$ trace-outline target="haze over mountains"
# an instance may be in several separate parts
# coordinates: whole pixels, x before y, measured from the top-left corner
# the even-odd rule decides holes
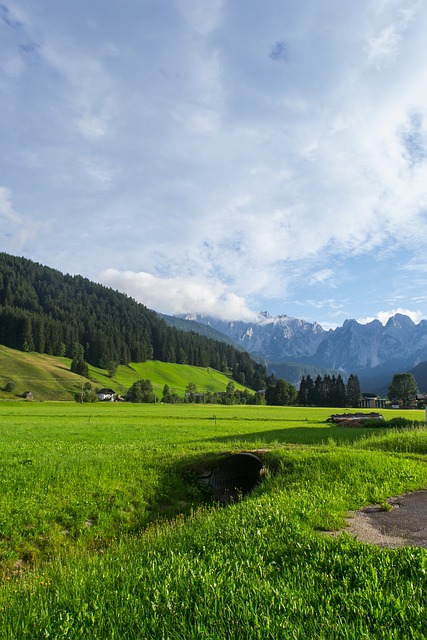
[[[394,373],[412,370],[427,359],[427,321],[423,320],[416,325],[407,315],[395,314],[384,326],[378,319],[366,324],[361,324],[354,320],[346,320],[342,326],[335,329],[325,330],[318,324],[286,316],[271,317],[266,313],[260,313],[257,322],[230,322],[209,316],[197,315],[185,315],[185,319],[207,325],[231,338],[251,354],[269,361],[269,370],[280,376],[285,372],[289,381],[297,385],[301,376],[301,365],[305,365],[304,372],[308,371],[311,366],[315,372],[319,368],[338,371],[344,374],[353,373],[357,374],[365,390],[385,393]],[[418,386],[424,386],[424,380],[419,379]]]

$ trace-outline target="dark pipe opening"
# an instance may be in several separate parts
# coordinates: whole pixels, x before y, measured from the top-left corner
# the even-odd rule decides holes
[[[228,501],[235,500],[244,495],[248,494],[254,487],[260,483],[263,464],[259,458],[255,454],[243,452],[242,453],[231,455],[221,461],[217,467],[213,470],[208,479],[208,483],[212,488],[213,493],[216,498],[223,501]]]

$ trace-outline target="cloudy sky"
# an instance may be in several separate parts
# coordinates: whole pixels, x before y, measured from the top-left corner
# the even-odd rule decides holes
[[[68,273],[81,275],[128,293],[151,308],[167,313],[202,312],[233,319],[248,318],[262,310],[318,322],[326,328],[339,325],[347,318],[383,320],[398,310],[418,321],[427,315],[427,3],[423,0],[114,0],[0,0],[0,250],[34,260]]]

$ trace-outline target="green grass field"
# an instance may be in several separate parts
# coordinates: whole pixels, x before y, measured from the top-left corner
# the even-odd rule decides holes
[[[80,392],[87,379],[70,372],[71,359],[51,356],[44,354],[22,352],[0,345],[0,399],[14,400],[27,391],[33,391],[35,401],[53,400],[58,401],[74,400],[74,394]],[[93,389],[104,387],[111,387],[118,393],[125,394],[135,381],[148,378],[152,383],[157,396],[161,398],[164,385],[168,384],[170,389],[183,398],[188,382],[195,382],[200,393],[213,392],[224,392],[230,379],[225,375],[211,368],[197,367],[152,361],[141,363],[133,363],[119,366],[112,379],[106,371],[89,365],[89,376]],[[15,386],[12,392],[7,392],[4,388],[9,381],[13,381]],[[242,385],[235,383],[235,389],[245,389]]]
[[[427,431],[424,426],[403,430],[380,428],[343,428],[324,421],[334,410],[324,409],[198,405],[133,405],[125,404],[29,403],[8,401],[0,403],[0,583],[0,639],[74,638],[190,639],[293,638],[426,638],[427,553],[419,548],[383,549],[360,543],[343,534],[333,538],[322,535],[323,530],[341,530],[347,511],[372,503],[382,503],[390,496],[427,486]],[[212,503],[197,475],[230,452],[258,450],[267,470],[263,483],[238,503],[223,506]],[[425,421],[425,411],[404,412],[413,421]],[[384,411],[386,420],[396,416],[396,412]]]

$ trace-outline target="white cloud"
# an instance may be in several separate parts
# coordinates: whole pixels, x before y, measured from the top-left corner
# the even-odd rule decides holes
[[[321,283],[323,283],[329,280],[334,276],[334,272],[330,269],[329,268],[325,268],[315,273],[313,273],[309,280],[309,284],[314,285]]]
[[[3,217],[18,216],[11,232],[18,237],[24,228],[43,228],[43,219],[54,220],[55,234],[36,234],[31,251],[44,263],[47,255],[60,256],[55,266],[69,272],[111,266],[139,276],[120,277],[121,286],[142,287],[143,303],[166,310],[168,296],[172,295],[171,311],[226,309],[245,315],[248,306],[295,315],[298,300],[312,298],[320,305],[334,287],[334,298],[346,300],[345,310],[351,315],[375,316],[375,305],[412,307],[409,297],[398,301],[383,282],[384,301],[366,291],[367,307],[359,308],[344,285],[355,288],[362,276],[344,277],[354,256],[364,256],[372,263],[389,261],[390,282],[397,280],[393,256],[397,250],[419,262],[427,229],[427,111],[426,4],[408,0],[350,3],[307,1],[304,6],[275,2],[268,13],[255,3],[226,3],[221,0],[174,0],[166,12],[161,4],[130,0],[124,13],[115,3],[103,13],[93,4],[73,3],[59,7],[40,0],[40,11],[28,0],[20,0],[23,11],[2,25],[5,38],[0,41],[0,64],[7,68],[0,85],[0,118],[2,138],[0,174],[19,202],[18,214],[3,192]],[[329,305],[321,307],[327,321],[334,322],[334,309]],[[26,57],[20,54],[21,45],[29,46]],[[363,286],[374,287],[366,278]]]
[[[157,277],[145,272],[121,271],[111,268],[100,273],[99,280],[106,285],[128,294],[149,308],[168,314],[178,314],[191,312],[217,316],[227,320],[238,319],[247,320],[256,318],[256,314],[248,308],[243,298],[228,290],[225,286],[213,283],[196,278],[165,278]]]
[[[12,194],[10,189],[0,185],[0,222],[3,218],[3,221],[1,238],[6,250],[10,252],[21,252],[24,248],[28,248],[28,243],[33,242],[37,234],[40,227],[37,223],[24,216],[14,209],[12,198]]]
[[[370,39],[368,45],[368,61],[380,70],[387,64],[391,63],[392,59],[397,55],[398,49],[401,39],[401,35],[398,31],[395,25],[389,25],[381,31],[379,35]]]
[[[221,20],[221,14],[224,0],[210,0],[208,3],[204,0],[177,0],[178,7],[181,12],[183,17],[194,30],[203,36],[207,36],[215,29],[219,27]]]
[[[94,140],[104,137],[109,133],[112,120],[117,111],[116,102],[103,61],[81,51],[75,43],[71,42],[52,42],[48,45],[41,46],[41,53],[45,62],[65,80],[63,108],[71,111],[71,117],[77,130],[84,137],[90,140]]]
[[[393,22],[383,27],[377,35],[370,37],[366,48],[368,56],[368,60],[377,70],[381,71],[386,67],[391,65],[399,54],[405,32],[413,21],[421,7],[420,0],[405,0],[396,2],[393,0],[390,2],[385,2],[383,9],[383,15],[388,15],[390,11],[393,18]]]
[[[4,218],[7,221],[16,224],[22,223],[22,218],[19,213],[14,210],[12,203],[12,195],[10,190],[4,186],[0,186],[0,216]]]
[[[97,185],[101,188],[106,189],[112,184],[115,175],[115,171],[107,165],[102,159],[84,157],[80,159],[81,165],[85,172],[93,181]]]
[[[415,311],[408,309],[401,308],[397,308],[389,311],[380,311],[374,316],[363,318],[358,319],[359,324],[366,324],[372,321],[378,319],[384,326],[389,319],[389,318],[397,314],[405,315],[411,318],[414,323],[418,323],[424,318],[424,314],[419,311]]]

